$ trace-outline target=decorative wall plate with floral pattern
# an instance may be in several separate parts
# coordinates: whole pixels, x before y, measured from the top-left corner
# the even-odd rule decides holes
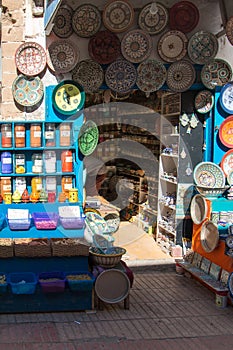
[[[160,38],[158,42],[158,52],[161,58],[166,62],[172,62],[180,60],[185,56],[187,52],[187,48],[188,40],[185,34],[179,31],[169,31],[162,35]]]
[[[208,113],[213,107],[214,105],[214,96],[212,92],[208,90],[203,90],[198,92],[195,98],[195,107],[197,111],[198,112],[202,114]]]
[[[223,188],[225,185],[225,176],[223,171],[220,166],[212,162],[200,162],[194,169],[194,175],[193,173],[194,180],[197,186],[200,186],[212,188]]]
[[[197,25],[199,21],[199,12],[197,8],[194,4],[194,3],[187,1],[179,1],[179,2],[175,4],[170,8],[169,15],[169,24],[171,29],[178,30],[182,31],[183,33],[187,33],[192,31]]]
[[[152,41],[150,35],[146,33],[142,30],[132,30],[125,34],[121,42],[121,51],[124,58],[133,63],[139,63],[146,59],[150,56],[152,49]]]
[[[156,3],[158,10],[158,12],[154,14],[151,13],[151,9],[152,3],[149,3],[142,8],[139,14],[138,20],[138,24],[140,28],[146,32],[151,35],[154,35],[160,33],[166,26],[168,22],[168,11],[162,4],[158,3]]]
[[[107,67],[105,74],[105,80],[108,87],[112,90],[116,92],[123,93],[127,92],[135,85],[137,76],[137,72],[135,66],[131,63],[126,60],[120,59],[114,62]]]
[[[82,86],[83,87],[85,92],[94,92],[98,90],[102,84],[104,79],[104,72],[100,64],[90,59],[87,59],[82,61],[78,63],[74,69],[72,71],[72,79]]]
[[[233,115],[229,116],[221,123],[221,124],[219,128],[219,137],[222,144],[229,148],[233,148]]]
[[[78,140],[79,148],[81,152],[84,156],[87,156],[91,154],[95,149],[98,143],[99,135],[98,127],[97,126],[94,121],[89,120],[83,124],[81,128],[78,136]]]
[[[170,65],[167,71],[167,84],[169,88],[173,91],[178,92],[183,92],[187,90],[192,86],[194,82],[196,77],[196,73],[194,68],[192,64],[189,61],[185,60],[180,60],[182,61],[175,62]]]
[[[166,69],[164,65],[160,62],[153,59],[149,59],[146,61],[141,63],[137,68],[137,79],[136,83],[138,87],[141,91],[147,92],[151,92],[159,90],[162,87],[166,80]]]
[[[203,31],[199,31],[194,34],[189,40],[188,45],[188,54],[190,58],[194,63],[199,64],[204,64],[208,63],[210,59],[213,59],[216,55],[218,51],[218,41],[215,35],[209,32]]]
[[[43,47],[39,44],[35,42],[26,42],[22,44],[21,44],[16,51],[15,56],[15,61],[17,69],[23,74],[29,76],[34,76],[39,74],[45,69],[46,65],[46,53]]]
[[[98,8],[95,6],[91,4],[83,4],[78,7],[75,11],[72,18],[72,25],[75,32],[78,36],[87,38],[92,36],[97,33],[101,26],[101,14]]]
[[[106,28],[111,31],[119,33],[127,30],[132,26],[134,18],[134,9],[130,2],[127,0],[112,0],[108,1],[104,8],[103,13],[103,23]]]
[[[57,36],[61,38],[68,38],[73,32],[72,22],[73,10],[70,6],[66,5],[61,5],[58,10],[55,17],[54,22],[53,31],[55,34]]]
[[[227,151],[222,158],[221,163],[221,167],[223,171],[226,176],[227,177],[233,170],[233,150],[232,149],[228,151]]]
[[[233,16],[229,18],[226,25],[226,35],[228,39],[232,46],[233,44]]]
[[[19,75],[14,81],[12,86],[12,90],[13,96],[16,102],[21,105],[26,107],[30,107],[34,106],[40,102],[42,100],[44,93],[43,83],[39,77],[28,77],[23,75]]]
[[[49,68],[56,74],[64,73],[68,73],[69,72],[74,68],[78,61],[79,57],[79,53],[78,49],[71,41],[65,40],[59,40],[51,43],[48,48],[47,53],[47,60]]]
[[[201,79],[203,84],[209,89],[215,89],[217,85],[218,86],[222,86],[229,82],[231,80],[232,76],[232,69],[230,64],[224,60],[222,59],[213,59],[204,65],[201,71]]]

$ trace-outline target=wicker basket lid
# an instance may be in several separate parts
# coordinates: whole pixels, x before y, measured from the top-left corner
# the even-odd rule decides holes
[[[203,222],[207,215],[207,202],[205,198],[201,195],[200,194],[196,194],[192,199],[190,209],[192,221],[196,224],[200,224]]]
[[[202,224],[200,236],[202,247],[205,251],[209,253],[213,251],[217,246],[219,241],[219,234],[217,225],[212,222],[213,221],[207,220]]]

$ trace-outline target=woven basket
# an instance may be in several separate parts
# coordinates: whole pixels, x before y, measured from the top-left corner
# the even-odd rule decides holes
[[[16,257],[51,257],[51,248],[50,243],[48,239],[14,239],[14,252]]]
[[[84,256],[88,256],[89,254],[89,249],[90,245],[87,243],[85,239],[77,238],[79,239],[74,239],[68,238],[60,239],[52,238],[51,241],[52,252],[52,256],[69,256],[67,257],[74,256],[80,256],[80,255]]]
[[[0,258],[9,258],[14,256],[13,243],[13,239],[9,238],[0,239]]]

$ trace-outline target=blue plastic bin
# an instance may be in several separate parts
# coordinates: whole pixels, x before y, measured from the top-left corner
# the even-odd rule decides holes
[[[33,294],[35,291],[37,283],[37,278],[35,274],[31,272],[23,272],[21,273],[9,273],[8,278],[8,282],[11,287],[11,290],[13,294]]]
[[[69,272],[65,272],[66,280],[70,290],[73,291],[77,292],[92,291],[93,286],[95,279],[93,275],[89,272],[83,271],[82,272],[78,271],[73,271]],[[77,276],[77,279],[73,279],[68,277],[71,276]],[[89,276],[89,279],[86,278],[86,279],[83,277],[88,276]]]
[[[2,272],[0,272],[0,294],[3,294],[7,292],[7,285],[8,287],[7,278],[7,274]]]

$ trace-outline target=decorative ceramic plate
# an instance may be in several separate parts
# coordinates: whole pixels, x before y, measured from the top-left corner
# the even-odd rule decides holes
[[[119,59],[114,62],[107,67],[105,74],[105,80],[108,87],[112,90],[116,92],[123,93],[128,92],[134,85],[136,83],[137,73],[136,69],[133,64],[125,60],[121,59]]]
[[[213,251],[217,246],[219,241],[219,234],[217,225],[215,224],[211,221],[207,220],[202,225],[200,234],[200,238],[202,246],[202,247],[205,251],[209,253]]]
[[[213,59],[216,55],[218,51],[218,41],[215,35],[209,32],[203,31],[199,31],[194,34],[189,40],[188,45],[188,54],[190,58],[194,63],[199,64],[204,64],[208,63],[210,59]]]
[[[78,63],[74,69],[72,71],[72,79],[82,86],[83,87],[85,92],[94,92],[98,90],[102,84],[104,79],[104,72],[100,64],[90,59],[87,59],[82,61]]]
[[[56,35],[61,38],[67,38],[72,35],[73,31],[72,22],[73,10],[70,6],[66,5],[61,5],[58,10],[55,17],[54,22],[53,31],[55,34]]]
[[[59,40],[51,43],[48,48],[47,53],[47,60],[49,68],[55,73],[59,74],[62,73],[67,73],[71,71],[76,65],[78,61],[79,57],[79,52],[77,48],[71,41],[63,40]]]
[[[232,271],[229,275],[228,282],[227,281],[227,286],[229,290],[230,296],[233,297],[233,273]],[[231,255],[232,257],[232,254]]]
[[[35,42],[26,42],[21,45],[20,45],[16,51],[15,56],[15,61],[17,69],[23,74],[29,76],[34,76],[39,74],[45,69],[46,65],[46,53],[43,47],[39,44]]]
[[[88,49],[90,57],[98,63],[101,64],[109,64],[113,62],[120,56],[121,52],[121,45],[120,40],[117,36],[117,35],[106,30],[102,31],[100,31],[93,37],[89,40]]]
[[[152,13],[151,12],[151,7],[153,3],[149,3],[141,9],[138,19],[138,24],[141,29],[151,35],[154,35],[160,33],[166,26],[168,22],[168,11],[162,4],[158,3],[156,3],[158,12],[154,14]]]
[[[44,94],[43,84],[40,78],[38,77],[28,77],[23,75],[19,75],[14,81],[12,86],[12,90],[13,96],[16,102],[23,106],[29,107],[34,106],[39,103],[42,99]]]
[[[169,31],[167,32],[161,36],[158,42],[158,52],[160,56],[164,61],[168,62],[172,62],[180,60],[186,55],[187,51],[187,46],[188,40],[185,34],[179,31]]]
[[[227,236],[225,242],[227,246],[228,247],[232,249],[233,247],[233,235],[231,234]]]
[[[132,30],[125,34],[121,42],[121,52],[125,59],[133,63],[139,63],[143,61],[149,57],[151,53],[152,49],[152,40],[149,34],[146,33],[141,30]]]
[[[221,123],[219,130],[219,137],[222,144],[229,148],[233,148],[233,115],[228,117]]]
[[[224,155],[221,161],[221,163],[220,165],[223,171],[226,176],[226,177],[232,172],[233,168],[233,151],[232,149],[228,151],[224,154]]]
[[[193,177],[195,182],[197,186],[202,186],[212,188],[223,188],[225,185],[225,176],[223,171],[220,166],[212,162],[200,162],[194,169]]]
[[[229,18],[226,25],[226,35],[228,39],[232,46],[233,44],[233,16]]]
[[[181,61],[175,62],[171,64],[167,71],[167,84],[169,88],[173,91],[178,92],[183,92],[187,90],[192,86],[194,82],[196,77],[196,73],[194,68],[192,64],[188,61],[185,60]]]
[[[187,33],[192,31],[197,25],[199,21],[199,12],[197,8],[192,2],[186,1],[179,1],[179,2],[175,4],[170,8],[169,15],[169,24],[171,29],[178,30],[182,31],[183,33]]]
[[[233,113],[233,82],[231,81],[224,85],[222,89],[221,90],[219,98],[220,105],[225,112],[231,114]]]
[[[198,194],[192,198],[192,199],[190,207],[190,211],[192,220],[195,224],[200,224],[205,220],[207,216],[207,212],[208,208],[206,200],[202,195]]]
[[[101,14],[98,8],[95,6],[91,4],[83,4],[76,9],[73,15],[72,21],[72,25],[74,30],[78,36],[87,38],[92,36],[96,33],[97,33],[101,26]]]
[[[198,93],[195,98],[195,107],[197,111],[198,112],[202,114],[208,113],[213,107],[214,105],[214,96],[212,92],[208,90],[203,90],[199,92]]]
[[[78,138],[79,149],[81,153],[85,156],[87,156],[91,154],[95,149],[98,143],[99,135],[98,127],[97,126],[93,121],[89,120],[90,121],[85,122],[82,126],[79,133]]]
[[[229,82],[231,80],[232,76],[232,69],[230,64],[224,60],[220,59],[213,59],[203,66],[202,70],[201,71],[201,79],[203,84],[209,89],[215,89],[217,85],[218,86],[222,86]]]
[[[227,177],[227,181],[230,186],[232,186],[233,184],[233,169],[229,171]]]
[[[111,31],[119,33],[127,30],[132,26],[134,18],[134,9],[130,2],[126,0],[110,0],[112,1],[108,1],[103,10],[103,23],[106,28]]]
[[[147,92],[151,92],[159,90],[164,84],[166,80],[166,69],[164,65],[160,62],[153,59],[150,59],[146,61],[141,63],[137,68],[137,79],[136,83],[138,87],[141,91]]]

